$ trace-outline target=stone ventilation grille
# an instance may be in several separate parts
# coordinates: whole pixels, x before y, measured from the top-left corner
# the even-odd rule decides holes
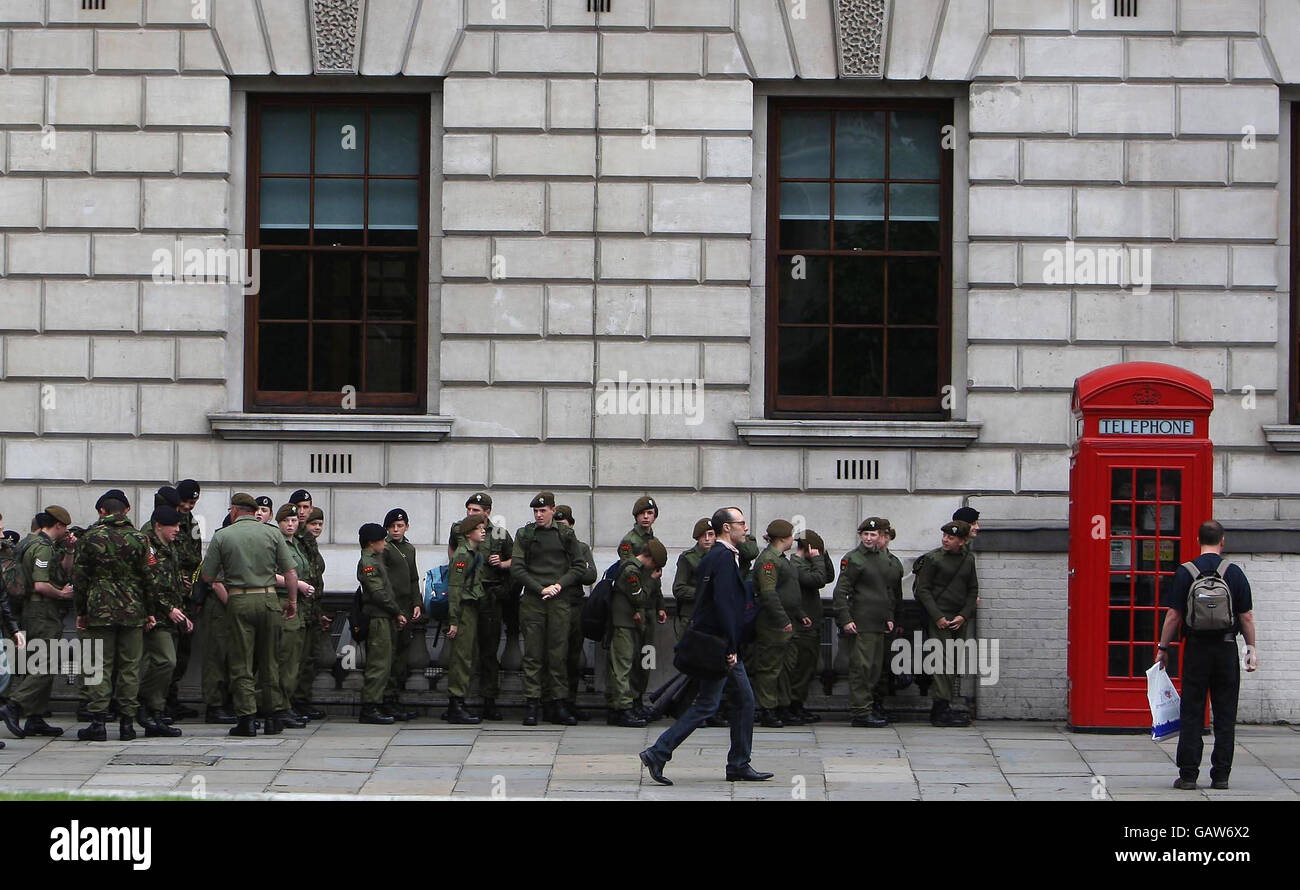
[[[884,42],[888,12],[888,0],[836,0],[836,26],[841,77],[883,77],[884,64],[883,60]]]
[[[313,43],[315,56],[315,69],[317,73],[356,73],[363,0],[312,0]]]

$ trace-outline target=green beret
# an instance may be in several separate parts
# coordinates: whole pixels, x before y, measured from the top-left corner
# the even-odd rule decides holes
[[[696,522],[693,531],[692,537],[697,540],[708,532],[712,527],[710,518],[702,518]]]
[[[238,492],[231,497],[230,506],[238,506],[250,509],[256,509],[257,505],[256,501],[250,494],[243,492]]]
[[[652,538],[646,543],[644,552],[651,556],[653,563],[656,568],[662,569],[666,564],[668,557],[666,549],[661,541],[656,538]]]
[[[778,519],[769,523],[766,532],[768,538],[772,539],[792,537],[794,532],[794,527],[789,521]]]
[[[959,520],[954,520],[941,527],[941,530],[944,534],[963,539],[969,537],[971,527],[969,523]]]
[[[573,523],[574,519],[570,505],[557,505],[555,509],[555,519]]]
[[[656,517],[659,515],[659,509],[654,499],[648,496],[643,496],[635,502],[631,513],[634,517],[647,510],[653,510]]]
[[[552,491],[542,491],[534,497],[530,503],[530,508],[551,507],[555,507],[555,497]]]

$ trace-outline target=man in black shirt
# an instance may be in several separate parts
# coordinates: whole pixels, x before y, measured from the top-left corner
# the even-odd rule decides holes
[[[1178,568],[1164,603],[1167,608],[1156,659],[1163,669],[1167,664],[1169,645],[1181,628],[1183,632],[1182,685],[1179,741],[1175,758],[1180,775],[1173,785],[1176,789],[1195,790],[1203,749],[1201,730],[1207,690],[1210,696],[1214,737],[1210,775],[1212,789],[1227,789],[1232,762],[1240,677],[1236,634],[1244,634],[1246,646],[1245,670],[1252,673],[1257,667],[1253,606],[1249,582],[1240,567],[1231,563],[1221,575],[1230,592],[1233,616],[1231,629],[1199,632],[1186,626],[1187,597],[1195,579],[1185,565]],[[1216,521],[1210,519],[1200,526],[1198,537],[1202,552],[1193,562],[1200,573],[1217,572],[1223,559],[1224,528]]]

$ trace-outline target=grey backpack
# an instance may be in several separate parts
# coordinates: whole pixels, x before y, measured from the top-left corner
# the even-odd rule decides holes
[[[1234,613],[1231,592],[1225,579],[1228,568],[1233,564],[1228,560],[1223,558],[1215,570],[1202,573],[1192,561],[1182,564],[1194,580],[1189,589],[1185,615],[1185,621],[1189,630],[1200,632],[1229,631],[1234,626]]]

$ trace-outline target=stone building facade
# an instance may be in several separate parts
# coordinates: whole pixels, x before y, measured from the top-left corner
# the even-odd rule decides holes
[[[756,526],[798,513],[842,554],[865,514],[892,518],[904,557],[937,545],[937,525],[964,503],[984,512],[982,633],[1003,639],[1002,682],[979,691],[985,716],[1062,718],[1065,713],[1065,537],[1073,380],[1093,368],[1136,359],[1193,369],[1213,384],[1216,514],[1242,533],[1261,631],[1261,672],[1243,685],[1243,720],[1300,718],[1300,655],[1285,643],[1300,623],[1294,588],[1300,479],[1291,241],[1295,229],[1293,107],[1300,83],[1300,0],[498,0],[0,0],[0,431],[4,431],[0,506],[9,524],[54,501],[87,518],[100,491],[118,485],[143,504],[157,485],[192,476],[205,485],[200,511],[212,527],[229,492],[310,490],[328,515],[329,587],[351,590],[355,528],[401,504],[430,566],[468,493],[487,487],[511,530],[529,521],[528,499],[545,487],[573,506],[580,534],[609,559],[640,493],[656,494],[669,549],[686,547],[693,521],[724,502],[742,505]],[[876,381],[880,366],[904,381],[864,401],[837,402],[817,378],[819,333],[783,354],[780,238],[829,226],[825,185],[772,181],[820,158],[819,126],[833,114],[846,171],[856,121],[889,119],[892,164],[931,156],[907,138],[908,121],[938,126],[932,176],[890,175],[890,237],[934,238],[938,313],[894,356],[868,334],[845,338],[832,374]],[[277,330],[263,307],[289,261],[265,245],[295,228],[308,179],[267,179],[268,161],[306,145],[293,121],[312,121],[311,177],[336,161],[323,141],[332,101],[365,112],[365,176],[380,175],[388,124],[409,111],[420,125],[415,166],[368,183],[369,214],[352,221],[343,184],[312,178],[312,227],[336,210],[338,244],[382,243],[418,289],[412,305],[365,321],[366,346],[410,365],[396,385],[406,399],[373,399],[327,358],[362,342],[318,319]],[[616,380],[680,380],[686,400],[703,393],[698,414],[607,411],[598,399]],[[261,304],[238,283],[184,280],[185,252],[261,249]],[[846,244],[884,230],[883,187],[835,182]],[[1051,272],[1052,257],[1117,248],[1143,259],[1117,281]],[[273,365],[295,361],[335,385],[287,398]],[[385,286],[374,252],[329,280]],[[792,313],[823,298],[793,291]],[[306,110],[267,116],[283,98]],[[159,280],[159,256],[175,263],[171,280]],[[384,99],[399,101],[395,118],[378,117]]]

